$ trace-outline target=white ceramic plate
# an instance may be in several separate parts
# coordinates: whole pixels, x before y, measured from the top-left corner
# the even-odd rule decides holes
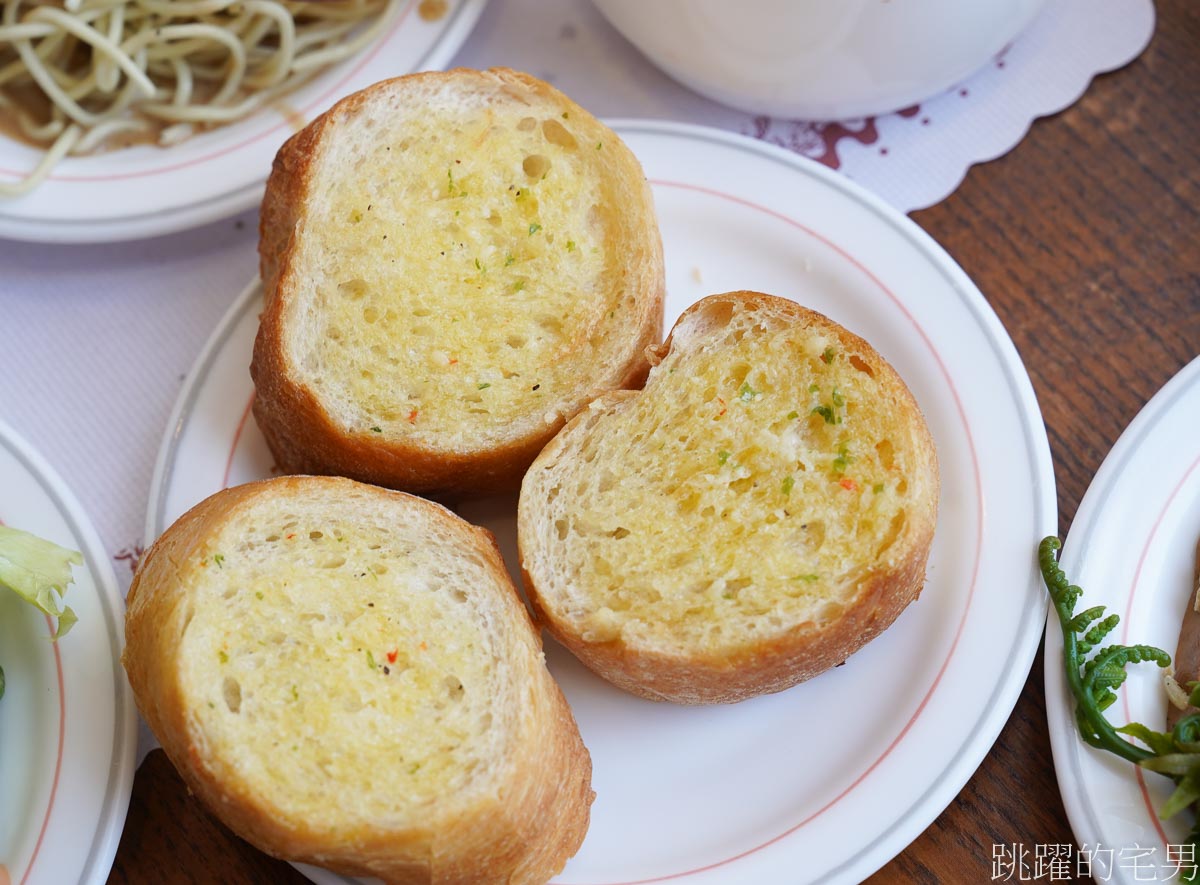
[[[82,552],[85,563],[76,569],[65,599],[80,620],[58,643],[49,643],[50,621],[7,589],[0,592],[0,662],[8,684],[0,705],[0,861],[14,885],[105,882],[117,849],[131,791],[137,737],[135,708],[119,658],[123,645],[123,601],[104,548],[77,501],[48,464],[7,425],[0,421],[0,521]]]
[[[25,197],[0,200],[0,237],[43,242],[106,242],[161,235],[211,222],[257,206],[277,148],[294,132],[341,97],[383,79],[421,70],[441,69],[466,38],[482,10],[485,0],[450,0],[447,12],[435,21],[425,21],[418,12],[418,0],[407,0],[383,34],[361,53],[333,67],[271,107],[244,120],[200,134],[168,149],[148,145],[64,160],[43,184]],[[0,137],[0,179],[11,179],[34,166],[41,152],[7,137]]]
[[[668,326],[688,304],[707,294],[745,287],[790,296],[833,317],[874,344],[909,383],[929,421],[942,463],[941,513],[925,591],[889,631],[835,670],[786,692],[732,706],[689,708],[638,700],[607,685],[548,640],[549,664],[571,703],[594,762],[595,802],[588,839],[557,881],[565,883],[638,883],[677,879],[698,883],[857,881],[878,868],[919,834],[953,798],[987,752],[1016,701],[1039,641],[1046,605],[1035,564],[1035,542],[1055,525],[1055,495],[1047,441],[1033,392],[1014,348],[978,290],[946,254],[911,222],[831,171],[761,142],[708,129],[654,122],[614,123],[641,160],[653,185],[666,253]],[[186,382],[161,450],[149,509],[147,541],[195,503],[222,487],[270,475],[273,463],[248,411],[253,389],[247,371],[261,301],[253,284],[230,309]],[[515,564],[515,502],[492,499],[459,508],[463,516],[494,530],[511,565]],[[332,874],[306,869],[318,881],[341,882]]]
[[[1140,412],[1105,459],[1081,503],[1059,560],[1070,581],[1084,589],[1077,611],[1099,604],[1122,619],[1109,641],[1155,645],[1174,655],[1182,617],[1191,597],[1197,543],[1200,539],[1200,361],[1198,357],[1182,370]],[[1156,813],[1174,788],[1170,781],[1081,742],[1073,718],[1074,703],[1064,682],[1062,633],[1056,616],[1051,609],[1046,634],[1046,702],[1053,753],[1060,789],[1076,839],[1088,854],[1096,878],[1114,882],[1166,881],[1178,873],[1168,859],[1168,846],[1181,844],[1191,822],[1186,814],[1162,823]],[[1157,666],[1145,664],[1129,668],[1129,679],[1106,716],[1117,726],[1135,720],[1159,731],[1164,727],[1167,704]]]

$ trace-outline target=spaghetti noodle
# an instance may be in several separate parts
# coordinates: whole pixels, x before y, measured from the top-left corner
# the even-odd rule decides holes
[[[9,118],[17,135],[47,150],[35,167],[21,180],[0,183],[0,196],[17,196],[37,187],[65,155],[87,153],[125,141],[155,141],[163,146],[175,144],[198,130],[241,119],[308,80],[317,72],[358,52],[379,34],[401,0],[56,0],[7,0],[0,5],[0,117]]]

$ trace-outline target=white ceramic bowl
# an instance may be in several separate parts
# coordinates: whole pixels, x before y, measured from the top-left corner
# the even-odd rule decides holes
[[[885,113],[917,103],[954,85],[999,53],[1037,15],[1045,0],[593,0],[602,13],[625,36],[665,72],[700,93],[725,104],[752,112],[813,120],[845,119]]]

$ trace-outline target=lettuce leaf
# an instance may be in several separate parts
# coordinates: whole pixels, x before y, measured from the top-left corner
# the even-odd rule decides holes
[[[71,569],[72,565],[82,565],[83,559],[80,553],[62,547],[26,532],[0,525],[0,586],[8,588],[49,616],[57,619],[57,628],[52,638],[56,640],[65,635],[78,619],[72,610],[62,604],[62,598],[73,579]]]

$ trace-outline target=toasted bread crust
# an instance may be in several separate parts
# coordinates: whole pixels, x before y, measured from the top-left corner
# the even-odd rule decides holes
[[[592,431],[591,425],[630,406],[642,392],[615,392],[602,396],[571,420],[534,462],[523,484],[518,522],[518,541],[524,584],[537,621],[593,671],[616,686],[644,698],[688,704],[730,703],[791,687],[840,664],[891,625],[922,588],[935,527],[938,486],[935,446],[912,394],[883,358],[878,356],[886,393],[911,422],[918,440],[916,461],[932,472],[929,496],[913,509],[902,555],[888,569],[875,571],[859,583],[854,600],[833,623],[820,629],[810,623],[796,625],[779,636],[765,637],[737,654],[669,654],[622,640],[588,641],[561,612],[559,589],[552,585],[535,548],[538,521],[543,519],[538,475],[572,454],[576,441]],[[753,292],[735,292],[707,298],[684,311],[663,346],[651,349],[651,361],[657,366],[676,345],[675,332],[698,312],[721,313],[713,307],[721,302],[758,305],[800,321],[813,322],[835,335],[848,351],[875,353],[867,342],[826,318],[791,301]]]
[[[279,468],[286,472],[339,475],[400,490],[446,496],[516,490],[524,471],[545,444],[583,404],[606,390],[640,388],[649,370],[645,349],[661,340],[665,287],[661,240],[653,210],[653,200],[637,160],[618,137],[571,100],[544,82],[520,72],[499,68],[483,72],[466,69],[416,74],[376,84],[340,101],[285,143],[275,158],[260,213],[260,269],[264,290],[264,306],[250,370],[256,389],[253,413]],[[629,257],[622,284],[633,297],[632,312],[622,324],[624,358],[609,376],[596,377],[592,365],[580,365],[568,407],[523,435],[513,435],[497,445],[456,449],[394,436],[368,438],[353,434],[332,417],[316,393],[293,376],[285,356],[285,307],[295,288],[290,262],[306,224],[308,194],[315,159],[325,143],[381,89],[459,80],[469,85],[493,81],[520,101],[532,95],[558,104],[572,120],[596,129],[627,171],[624,186],[635,196],[624,209],[631,240],[645,246],[641,255]],[[530,400],[530,413],[540,415],[541,404]]]
[[[187,585],[200,577],[197,563],[209,557],[206,547],[224,522],[241,506],[260,495],[290,495],[315,482],[348,488],[358,484],[341,478],[285,477],[231,488],[204,500],[179,519],[146,553],[128,594],[124,664],[140,711],[189,788],[227,826],[260,849],[281,859],[316,864],[346,875],[376,876],[391,883],[542,883],[559,872],[581,844],[588,826],[591,801],[591,763],[564,697],[543,664],[526,673],[531,707],[525,712],[523,738],[518,745],[517,775],[492,802],[479,802],[451,820],[434,808],[427,813],[432,826],[400,829],[385,825],[350,825],[334,819],[305,820],[300,826],[286,813],[286,797],[263,795],[242,781],[222,776],[228,769],[214,755],[201,726],[201,711],[188,708],[181,685],[179,641],[190,619]],[[435,503],[403,494],[408,506],[441,514],[503,584],[512,589],[492,534],[462,522]],[[521,640],[540,650],[540,641],[514,589],[503,600],[507,614],[529,629]],[[401,495],[378,488],[378,495]]]

